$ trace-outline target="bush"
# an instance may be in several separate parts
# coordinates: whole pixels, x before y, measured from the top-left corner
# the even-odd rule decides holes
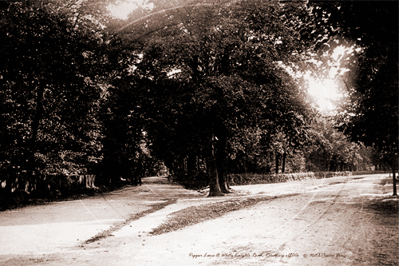
[[[195,190],[204,188],[208,186],[210,181],[209,176],[204,172],[199,171],[190,176],[188,174],[184,174],[176,175],[168,178],[171,180],[178,183],[188,189],[195,189]]]

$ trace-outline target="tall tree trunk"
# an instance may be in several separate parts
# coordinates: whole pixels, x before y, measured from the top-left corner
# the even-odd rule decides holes
[[[32,186],[36,182],[35,177],[40,178],[35,171],[35,154],[38,148],[37,145],[37,138],[41,119],[43,115],[44,109],[43,107],[44,89],[43,85],[38,84],[39,87],[37,92],[36,103],[36,107],[35,114],[32,121],[31,130],[31,138],[29,144],[28,167],[27,171],[28,175],[28,181]]]
[[[279,156],[278,152],[276,152],[275,159],[276,164],[275,173],[278,174],[279,172]]]
[[[196,164],[197,170],[198,172],[201,168],[200,162],[200,158],[201,157],[197,156],[195,158],[196,160]]]
[[[227,143],[227,137],[223,135],[220,136],[216,146],[216,159],[217,167],[219,178],[221,191],[224,193],[232,193],[229,189],[227,177],[226,165],[227,161],[226,147]]]
[[[286,160],[286,156],[287,156],[286,152],[283,153],[282,162],[282,173],[285,173]]]
[[[212,134],[210,143],[211,149],[208,156],[207,161],[207,169],[208,175],[210,179],[210,189],[208,197],[217,196],[224,196],[223,192],[221,190],[219,182],[219,178],[217,168],[215,154],[215,150],[214,146],[215,138],[213,134]]]
[[[216,164],[216,160],[214,156],[211,156],[207,158],[207,169],[208,175],[210,178],[210,189],[208,197],[217,196],[224,196],[224,193],[222,192],[220,187],[218,174]]]
[[[199,77],[199,73],[198,69],[199,63],[199,57],[198,55],[194,55],[192,58],[191,66],[192,72],[192,78],[194,83],[196,83],[198,81]]]
[[[397,159],[395,155],[393,155],[392,165],[393,177],[393,196],[397,196],[396,178],[396,165]]]
[[[197,168],[197,157],[195,155],[191,154],[190,154],[187,159],[187,170],[189,178],[191,178],[196,174]]]

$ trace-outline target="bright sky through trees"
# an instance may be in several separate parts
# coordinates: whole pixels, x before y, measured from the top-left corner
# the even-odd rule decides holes
[[[316,75],[319,77],[315,78],[310,72],[305,73],[305,77],[309,85],[308,89],[308,93],[314,98],[319,108],[323,112],[332,112],[337,106],[333,103],[339,101],[345,95],[341,92],[342,90],[338,87],[340,76],[349,70],[343,67],[343,62],[348,55],[353,54],[354,46],[350,47],[339,46],[335,48],[330,57],[329,62],[328,77]]]
[[[315,98],[316,102],[321,110],[322,111],[332,111],[335,107],[333,101],[338,99],[343,96],[339,91],[337,85],[333,79],[327,79],[320,81],[308,76],[307,78],[309,83],[308,92],[311,96]]]
[[[139,6],[141,6],[145,8],[152,8],[154,4],[148,4],[146,0],[121,0],[123,1],[119,1],[115,4],[111,4],[107,7],[112,16],[119,19],[125,20],[127,19],[129,14]]]
[[[314,78],[310,73],[306,73],[305,77],[309,83],[308,92],[315,100],[321,111],[326,112],[332,112],[336,107],[333,102],[339,100],[343,95],[337,86],[336,80],[339,74],[341,74],[346,70],[340,69],[340,64],[344,57],[346,55],[353,52],[353,47],[348,48],[343,46],[338,46],[331,55],[331,60],[335,63],[330,68],[329,73],[329,77],[324,77]],[[123,20],[127,19],[129,14],[139,6],[147,8],[152,8],[152,4],[148,4],[146,0],[122,0],[108,6],[108,9],[112,16]],[[169,75],[173,75],[174,73],[169,73]]]

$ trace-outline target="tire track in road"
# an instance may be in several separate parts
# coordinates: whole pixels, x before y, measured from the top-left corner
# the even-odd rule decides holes
[[[304,212],[304,211],[314,199],[319,191],[317,191],[312,195],[311,199],[306,202],[306,203],[297,214],[288,221],[284,222],[282,225],[267,233],[266,236],[273,234],[276,231],[280,229],[284,226],[290,222],[294,220],[300,215]],[[324,179],[322,184],[323,185],[324,183]]]
[[[358,223],[357,228],[357,232],[361,232],[362,238],[363,239],[364,239],[366,243],[365,244],[368,248],[368,254],[369,252],[370,242],[368,236],[369,232],[366,228],[365,224],[357,219],[354,219],[354,217],[358,217],[358,214],[362,213],[365,205],[365,201],[360,201],[360,208],[356,208],[356,210],[351,216],[353,219],[350,220],[348,227],[351,228],[355,228],[355,223]],[[340,203],[343,204],[353,204],[351,203],[357,204],[359,204],[352,200],[354,196],[353,193],[345,203]],[[343,247],[349,246],[348,245],[349,239],[350,238],[346,238],[346,239],[342,244],[341,242],[341,247],[346,250],[348,250],[349,249]],[[360,183],[364,177],[362,178],[354,178],[356,179],[350,181],[349,183]],[[326,262],[326,265],[333,265],[337,262],[331,258]],[[336,236],[337,241],[339,241],[339,238],[338,240]],[[343,215],[345,214],[340,214]]]
[[[352,250],[356,251],[354,260],[359,264],[369,263],[375,258],[373,252],[373,243],[372,245],[373,236],[371,235],[375,234],[375,227],[370,221],[374,219],[370,215],[365,209],[367,201],[353,199],[355,195],[351,194],[349,198],[349,204],[354,204],[356,207],[355,212],[351,214],[351,219],[348,224],[348,228],[352,229],[354,235],[361,239],[361,242],[356,245],[354,245],[349,241],[353,238],[345,238],[345,241],[340,244],[343,250]],[[361,188],[360,186],[356,188],[361,191],[361,193],[355,193],[359,195],[366,193],[370,193],[369,188]],[[357,183],[361,182],[358,177],[350,183]],[[331,258],[328,262],[328,265],[334,265],[334,262]],[[336,239],[337,242],[342,239],[337,236]],[[367,181],[370,177],[364,176],[362,179],[366,178]],[[373,192],[375,192],[375,188],[372,188]],[[375,265],[376,261],[371,263]]]
[[[311,223],[306,225],[309,227],[313,225],[322,219],[331,209],[331,207],[337,203],[337,201],[341,195],[348,183],[348,178],[346,178],[344,183],[342,184],[344,185],[338,192],[335,196],[331,203],[325,210],[322,214],[317,217],[318,218]],[[308,203],[307,207],[309,205]],[[315,202],[314,200],[313,202]]]
[[[268,254],[282,254],[281,252],[285,247],[288,244],[294,241],[301,235],[311,226],[321,220],[337,202],[342,193],[345,189],[349,179],[346,176],[342,181],[338,191],[336,191],[334,196],[327,207],[324,203],[323,213],[318,214],[317,218],[312,220],[311,222],[306,222],[306,218],[301,217],[312,211],[312,203],[317,202],[317,197],[321,197],[328,192],[318,189],[312,192],[311,197],[308,191],[304,193],[296,196],[295,202],[289,202],[277,197],[276,208],[267,204],[266,207],[277,211],[276,215],[269,213],[272,217],[270,222],[277,225],[273,230],[266,232],[261,232],[260,236],[250,240],[249,244],[229,247],[230,252],[238,252],[252,249],[257,250],[261,253],[265,252]],[[277,215],[285,215],[280,213],[283,211],[288,211],[292,208],[297,208],[300,210],[287,220],[279,219]],[[263,239],[269,239],[267,242],[271,239],[275,239],[271,247],[265,246]],[[328,187],[330,182],[325,180],[317,186]],[[273,258],[263,258],[266,265],[272,262]],[[303,201],[304,205],[299,207],[297,204]],[[264,210],[261,206],[260,209],[255,211],[261,212]],[[223,263],[230,263],[229,260],[223,261]],[[287,253],[292,253],[293,249]],[[303,223],[297,221],[305,221]]]
[[[295,230],[293,234],[290,234],[290,238],[286,239],[284,243],[280,244],[278,248],[278,252],[281,253],[284,249],[288,243],[295,241],[299,236],[304,234],[307,229],[313,226],[320,221],[330,212],[338,200],[348,183],[348,178],[345,178],[343,185],[340,189],[335,195],[332,201],[329,201],[330,204],[327,206],[323,204],[324,211],[318,215],[316,219],[309,223],[308,222]],[[316,196],[324,191],[320,191],[315,192],[312,197],[298,213],[285,224],[292,223],[297,223],[294,221],[303,220],[299,217],[302,215],[309,209],[309,205],[317,201],[314,200]]]
[[[289,265],[347,265],[356,261],[361,264],[364,258],[362,254],[366,254],[369,249],[370,245],[367,235],[370,228],[364,225],[365,220],[362,220],[362,213],[366,203],[361,201],[353,200],[353,192],[357,195],[364,193],[365,188],[361,186],[349,186],[353,183],[350,179],[346,181],[334,197],[328,206],[324,204],[318,206],[326,209],[305,227],[302,226],[297,232],[280,246],[279,251],[287,253],[287,250],[298,248],[308,254],[307,260],[301,257],[288,260],[286,263]],[[342,201],[342,196],[348,193],[348,198]],[[311,253],[312,259],[308,258]],[[300,237],[303,233],[304,237]]]
[[[365,227],[361,221],[360,223],[359,222],[361,228],[357,227],[359,229],[358,232],[363,232],[364,236],[364,240],[365,238],[367,242],[367,246],[369,246],[368,243],[369,242],[367,236],[367,230],[364,230]],[[353,212],[352,217],[356,217],[358,213],[362,212],[364,205],[362,202],[361,208],[354,213]],[[347,226],[350,228],[353,228],[355,223],[359,221],[355,219],[353,219],[349,222],[351,223]],[[326,265],[334,265],[336,262],[336,260],[333,260],[331,257],[326,263]],[[341,247],[346,247],[348,242],[349,242],[349,238],[346,238],[346,241],[341,244]],[[349,249],[344,249],[347,250]],[[343,255],[345,255],[344,253]]]

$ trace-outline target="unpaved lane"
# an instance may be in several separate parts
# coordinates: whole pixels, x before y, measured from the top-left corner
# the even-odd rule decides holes
[[[98,234],[127,220],[134,215],[149,210],[157,204],[166,202],[167,199],[190,198],[200,198],[205,197],[196,191],[189,191],[178,185],[169,184],[166,178],[156,177],[143,178],[143,186],[129,186],[119,190],[79,200],[53,202],[47,205],[35,206],[0,212],[0,257],[7,255],[21,255],[28,254],[32,255],[53,253],[68,249],[79,245]]]
[[[256,215],[268,208],[267,215],[258,216],[266,225],[261,229],[254,231],[252,235],[246,234],[245,239],[241,239],[241,243],[223,247],[230,254],[238,254],[246,257],[239,259],[232,257],[217,259],[209,264],[228,265],[398,265],[399,261],[398,222],[398,214],[383,209],[384,201],[391,193],[391,185],[383,186],[380,178],[369,177],[356,180],[350,178],[345,182],[329,186],[313,192],[289,198],[278,199],[273,202],[260,204],[251,210]],[[258,228],[263,227],[258,223]],[[250,219],[246,223],[251,224]]]
[[[352,177],[313,181],[313,184],[304,182],[255,186],[245,186],[248,189],[236,188],[241,196],[278,194],[282,196],[250,208],[230,213],[220,218],[199,224],[174,232],[157,236],[149,236],[146,232],[164,220],[162,213],[154,213],[135,222],[115,233],[112,237],[60,253],[31,256],[5,257],[2,262],[6,265],[160,265],[344,265],[398,265],[398,227],[397,212],[391,212],[385,203],[394,202],[389,197],[392,187],[384,181],[388,176],[370,176],[362,178]],[[294,191],[295,195],[283,195]]]

